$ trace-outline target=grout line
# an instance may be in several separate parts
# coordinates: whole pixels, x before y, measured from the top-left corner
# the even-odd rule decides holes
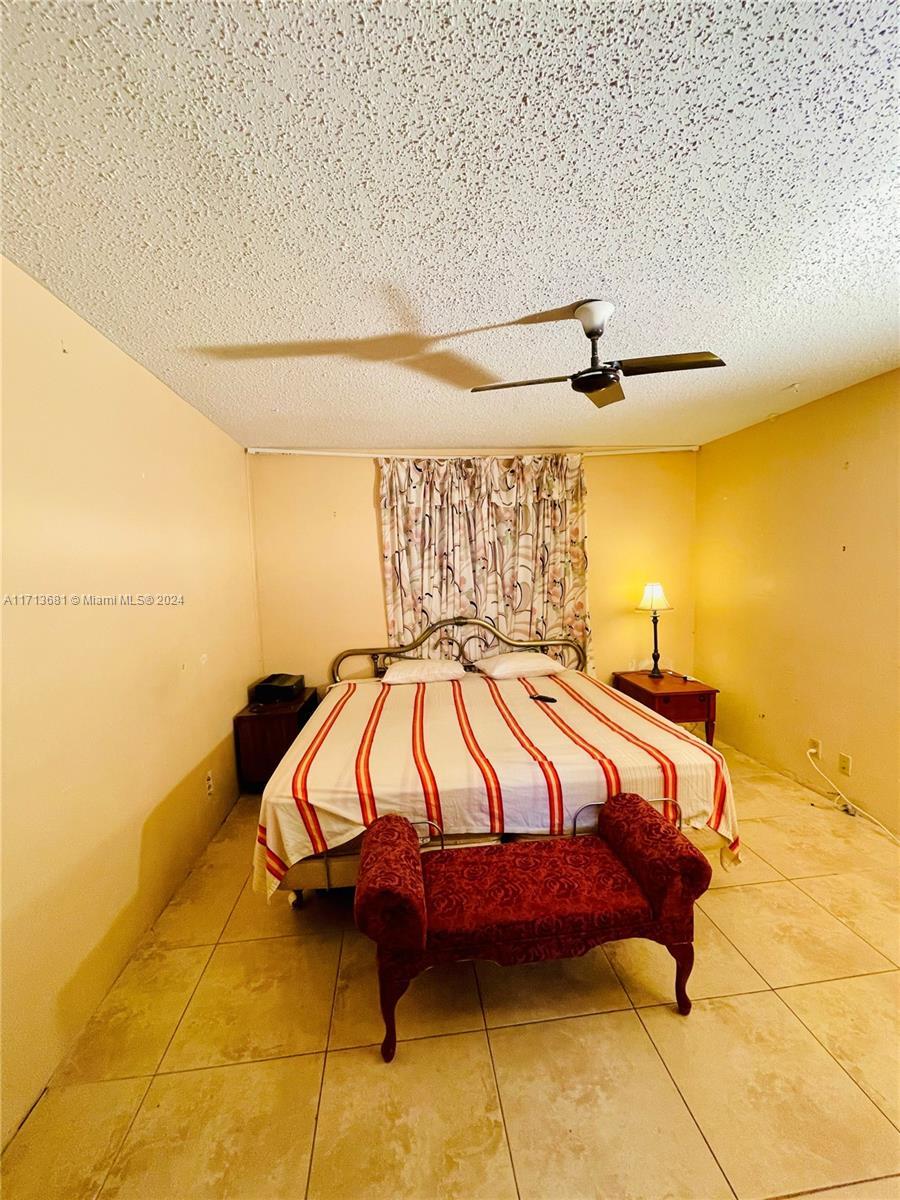
[[[844,1064],[819,1036],[787,1002],[776,989],[774,993],[788,1011],[825,1051],[847,1076],[855,1086],[873,1106],[895,1128],[900,1128],[877,1103],[868,1092],[850,1072]]]
[[[663,1066],[673,1085],[708,1149],[720,1172],[736,1200],[737,1200],[737,1192],[723,1168],[696,1116],[688,1103],[663,1056],[641,1016],[640,1010],[635,1010],[635,1014],[645,1034]]]
[[[402,1038],[398,1036],[397,1040],[398,1054],[400,1045],[409,1045],[422,1041],[471,1036],[480,1032],[485,1032],[485,1028],[483,1026],[470,1028]],[[347,1046],[329,1048],[328,1054],[343,1054],[366,1049],[380,1049],[381,1041],[377,1041]]]
[[[635,1006],[630,1002],[620,1007],[597,1009],[586,1012],[566,1013],[556,1016],[537,1017],[518,1021],[509,1021],[500,1023],[493,1026],[487,1026],[488,1031],[522,1027],[540,1024],[548,1024],[566,1020],[575,1020],[615,1013],[635,1011]]]
[[[154,1077],[159,1073],[161,1065],[174,1039],[188,1009],[204,977],[216,948],[214,945],[209,947],[209,953],[195,984],[182,1009],[181,1013],[169,1038],[158,1059],[153,1072]]]
[[[900,970],[900,966],[890,963],[886,956],[882,955],[890,965],[881,969],[863,971],[848,975],[835,976],[790,984],[773,984],[769,982],[760,968],[756,966],[719,925],[707,911],[701,908],[703,914],[721,935],[728,942],[750,967],[766,984],[767,989],[773,991],[783,988],[805,986],[809,984],[833,982],[873,975],[887,974],[894,970]],[[757,994],[764,989],[756,989],[752,992],[730,993],[736,995]],[[727,998],[727,995],[703,997],[703,999]],[[766,884],[744,885],[748,887],[766,886]],[[788,879],[784,882],[793,882]]]
[[[892,968],[896,969],[897,965],[882,951],[865,937],[829,909],[814,896],[808,893],[792,879],[785,878],[779,881],[764,881],[754,884],[739,885],[747,889],[759,887],[766,887],[776,883],[787,883],[793,886],[798,893],[815,904],[821,911],[836,921],[855,937],[865,944],[887,962],[891,965],[886,968],[880,968],[854,973],[858,974],[879,974]],[[712,921],[712,917],[700,903],[701,897],[698,901],[698,905],[706,917]],[[727,889],[709,889],[704,895],[708,895],[711,890],[722,891]],[[833,978],[851,978],[856,976],[850,975]],[[809,982],[823,982],[826,980],[815,980]],[[758,968],[754,968],[761,974]]]
[[[318,1132],[318,1124],[324,1085],[324,1079],[328,1056],[334,1012],[343,956],[345,930],[342,929],[335,973],[331,1006],[325,1040],[325,1047],[322,1056],[322,1066],[310,1144],[309,1160],[304,1190],[304,1200],[308,1197]]]
[[[701,996],[691,995],[692,1004],[696,1002],[716,1000],[728,1000],[748,996],[764,994],[768,991],[775,990],[763,980],[765,986],[759,988],[747,989],[736,992],[715,993],[710,995]],[[635,1011],[640,1012],[652,1009],[666,1008],[674,1011],[677,1007],[676,1000],[656,1001],[635,1006]]]
[[[157,1062],[154,1072],[154,1077],[160,1072],[160,1068],[169,1050],[209,966],[212,958],[219,944],[217,939],[216,944],[210,947],[209,953],[195,985],[191,992],[175,1026]],[[249,870],[242,883],[223,923],[219,936],[227,926],[243,892],[250,875]]]
[[[900,1179],[900,1174],[894,1173],[863,1179],[859,1179],[836,1184],[830,1184],[815,1188],[791,1193],[778,1193],[768,1197],[762,1198],[762,1200],[795,1200],[798,1196],[801,1200],[805,1197],[827,1193],[837,1188],[852,1188],[863,1184]]]
[[[602,943],[600,947],[612,973],[626,997],[629,1005],[632,1010],[636,1010],[636,1006],[623,976],[619,974],[613,959],[606,951],[606,945],[611,943]],[[623,1010],[612,1010],[615,1011],[625,1011]]]
[[[518,1182],[516,1169],[505,1114],[502,1097],[493,1051],[480,982],[478,975],[477,967],[473,961],[472,967],[483,1023],[483,1032],[488,1050],[498,1103],[510,1165],[517,1197],[521,1200],[521,1193]]]
[[[247,1059],[239,1059],[227,1062],[209,1063],[188,1067],[164,1069],[158,1069],[153,1078],[168,1078],[176,1074],[187,1074],[220,1069],[227,1069],[302,1057],[310,1057],[325,1053],[323,1049],[316,1050],[294,1052],[287,1054],[266,1055],[262,1057]]]
[[[892,966],[896,966],[888,956],[876,946],[866,937],[855,929],[845,920],[833,912],[816,897],[805,891],[802,887],[798,887],[798,890],[809,899],[819,906],[823,911],[836,920],[857,937],[887,961],[892,963]],[[880,971],[864,972],[867,974],[874,974],[881,973]]]
[[[153,1082],[153,1076],[147,1079],[147,1085],[119,1144],[111,1159],[100,1186],[94,1194],[93,1200],[99,1200],[111,1173],[138,1117],[144,1105],[150,1088]]]

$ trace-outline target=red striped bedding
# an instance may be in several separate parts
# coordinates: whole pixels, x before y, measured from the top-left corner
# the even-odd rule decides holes
[[[254,876],[257,889],[273,892],[292,863],[352,840],[379,815],[394,813],[438,823],[446,833],[562,833],[571,830],[573,814],[582,806],[626,790],[653,800],[678,801],[686,826],[708,825],[734,846],[738,830],[729,775],[721,754],[685,730],[582,672],[566,671],[550,677],[496,681],[472,672],[459,681],[393,685],[371,680],[335,684],[285,756],[266,787],[262,800]],[[534,694],[554,697],[554,705],[532,700]]]

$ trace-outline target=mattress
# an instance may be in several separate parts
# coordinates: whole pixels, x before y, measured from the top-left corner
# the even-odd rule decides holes
[[[254,866],[254,887],[271,895],[294,863],[336,848],[359,836],[380,814],[398,813],[413,821],[431,821],[448,834],[559,834],[570,832],[576,811],[622,791],[678,804],[685,825],[711,827],[735,849],[738,836],[732,789],[723,755],[697,737],[585,673],[568,670],[550,677],[496,681],[474,672],[457,681],[391,685],[378,680],[348,681],[333,686],[274,772],[263,793]]]

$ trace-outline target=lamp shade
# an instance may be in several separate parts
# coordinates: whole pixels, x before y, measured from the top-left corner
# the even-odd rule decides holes
[[[654,612],[671,610],[672,606],[667,599],[662,586],[659,582],[648,582],[645,586],[641,600],[637,607],[636,611],[650,611]]]

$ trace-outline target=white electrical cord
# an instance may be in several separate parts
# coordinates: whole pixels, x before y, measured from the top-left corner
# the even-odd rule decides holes
[[[814,769],[829,785],[833,792],[843,800],[843,806],[833,802],[835,807],[853,816],[858,814],[863,816],[881,829],[896,843],[900,844],[900,838],[884,825],[856,803],[849,800],[840,789],[821,769],[815,760],[815,751],[809,747],[806,752],[807,758]]]

